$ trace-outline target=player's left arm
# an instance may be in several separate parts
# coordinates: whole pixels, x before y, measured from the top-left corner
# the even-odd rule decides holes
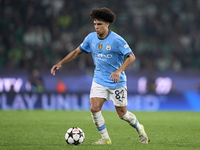
[[[128,55],[127,58],[121,66],[114,72],[110,75],[110,77],[112,80],[112,81],[116,83],[120,81],[119,80],[121,73],[127,69],[135,60],[136,59],[134,54],[132,53]]]

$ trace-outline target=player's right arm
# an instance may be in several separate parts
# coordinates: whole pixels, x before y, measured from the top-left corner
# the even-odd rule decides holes
[[[77,48],[73,51],[71,52],[57,64],[52,67],[51,70],[51,74],[55,75],[55,71],[57,70],[63,65],[74,60],[80,56],[83,52],[84,51],[81,51],[79,47]]]

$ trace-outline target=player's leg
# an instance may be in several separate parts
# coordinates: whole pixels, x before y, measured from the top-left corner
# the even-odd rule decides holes
[[[147,137],[143,127],[138,121],[135,115],[127,110],[127,89],[126,87],[122,87],[122,88],[112,90],[111,88],[110,91],[110,98],[113,102],[115,106],[115,108],[118,114],[119,118],[128,122],[131,126],[135,128],[139,136],[140,142],[142,143],[146,143],[148,141],[148,137]],[[141,136],[141,134],[145,136],[146,137],[145,140]]]
[[[91,108],[90,108],[93,120],[93,121],[95,125],[102,137],[102,139],[106,138],[110,139],[105,125],[105,121],[103,115],[102,117],[101,109],[105,100],[104,98],[91,98],[90,100]]]
[[[140,133],[143,129],[141,125],[139,123],[135,115],[132,113],[128,111],[126,106],[122,106],[122,107],[115,106],[117,112],[120,119],[127,121],[130,125],[136,129],[136,131]]]
[[[144,129],[143,125],[141,125],[134,114],[128,111],[127,112],[127,107],[125,106],[121,107],[115,106],[117,112],[119,116],[119,118],[121,118],[123,120],[127,121],[131,126],[135,128],[137,132],[139,137],[140,143],[148,143],[149,141]]]
[[[104,98],[91,98],[90,100],[91,108],[90,108],[93,120],[94,123],[96,127],[101,135],[102,139],[98,141],[93,143],[94,144],[110,144],[111,141],[106,128],[105,123],[104,117],[102,116],[101,109],[105,100]]]
[[[90,109],[93,120],[93,121],[95,125],[102,137],[102,139],[98,141],[93,143],[94,144],[111,144],[111,141],[106,128],[105,123],[104,117],[102,115],[101,111],[103,104],[107,98],[107,96],[106,92],[107,92],[104,87],[94,82],[93,82],[90,95],[90,105],[91,105]]]
[[[115,106],[117,112],[120,119],[127,121],[131,126],[135,128],[137,132],[141,132],[143,129],[141,125],[139,123],[135,115],[132,113],[128,111],[126,106],[121,107]]]

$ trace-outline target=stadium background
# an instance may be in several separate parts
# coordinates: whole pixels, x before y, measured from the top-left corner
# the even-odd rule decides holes
[[[128,79],[129,99],[129,109],[134,110],[179,110],[200,111],[200,39],[200,0],[167,0],[163,1],[157,0],[141,0],[143,1],[129,0],[120,1],[112,0],[104,0],[100,1],[94,0],[20,0],[0,0],[0,103],[0,109],[31,109],[40,108],[48,110],[53,109],[78,110],[80,109],[89,110],[89,93],[94,66],[90,55],[83,55],[73,62],[64,66],[53,77],[50,73],[51,67],[79,45],[88,33],[94,31],[93,24],[89,17],[90,10],[95,7],[108,7],[116,13],[117,19],[115,23],[110,26],[110,29],[116,32],[124,38],[132,49],[137,58],[133,65],[126,70]],[[111,103],[107,102],[104,109],[114,109]]]

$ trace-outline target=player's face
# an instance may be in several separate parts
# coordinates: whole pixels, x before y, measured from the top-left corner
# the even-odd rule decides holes
[[[109,31],[108,26],[110,25],[108,24],[110,23],[99,20],[95,19],[94,22],[94,27],[99,38],[105,38],[107,35]]]

